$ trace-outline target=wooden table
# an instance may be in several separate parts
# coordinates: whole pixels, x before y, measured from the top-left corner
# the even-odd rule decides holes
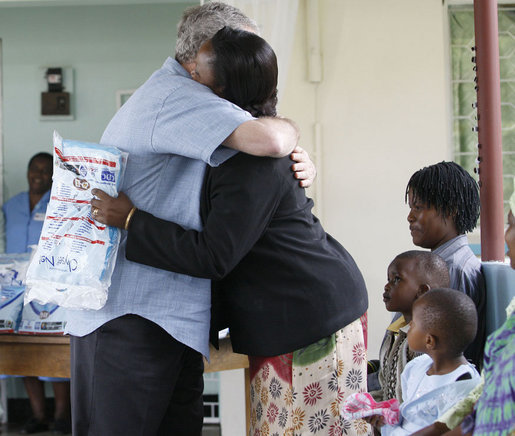
[[[70,338],[66,336],[39,336],[8,334],[9,335],[0,335],[0,374],[32,376],[61,377],[70,378]],[[220,341],[220,350],[211,347],[210,363],[206,363],[205,372],[214,372],[245,368],[245,385],[247,430],[249,428],[250,412],[248,359],[246,355],[233,353],[230,340],[226,338]]]
[[[246,421],[246,434],[249,434],[250,424],[250,386],[249,363],[248,358],[246,355],[234,353],[229,339],[225,338],[219,341],[219,351],[210,345],[210,363],[205,362],[205,372],[216,372],[244,368],[245,384],[245,399]]]
[[[65,336],[42,336],[20,335],[11,334],[9,335],[0,335],[0,373],[10,375],[38,376],[55,377],[70,377],[70,338]]]

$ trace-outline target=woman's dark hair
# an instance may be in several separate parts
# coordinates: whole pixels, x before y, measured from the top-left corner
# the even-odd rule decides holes
[[[480,211],[479,187],[469,173],[456,163],[443,161],[439,163],[423,168],[412,175],[408,183],[405,194],[406,202],[411,189],[414,201],[424,204],[428,207],[434,207],[443,218],[451,218],[454,222],[458,233],[462,234],[472,231],[476,226]]]
[[[53,158],[52,154],[45,152],[40,152],[31,157],[28,164],[28,167],[29,169],[34,160],[39,159],[45,159],[49,161],[51,166],[52,164],[53,166]]]
[[[224,27],[214,35],[211,41],[214,55],[213,68],[216,87],[221,89],[221,96],[251,113],[255,117],[276,115],[278,70],[276,56],[270,45],[262,38],[251,32]]]

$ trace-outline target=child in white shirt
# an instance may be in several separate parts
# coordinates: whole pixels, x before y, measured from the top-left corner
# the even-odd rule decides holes
[[[475,337],[477,328],[477,314],[474,303],[466,294],[450,289],[435,289],[428,292],[414,302],[411,322],[407,337],[410,350],[425,353],[407,364],[401,376],[402,394],[404,401],[400,408],[400,422],[396,425],[384,425],[382,417],[378,415],[365,419],[386,436],[412,434],[433,422],[479,383],[480,377],[476,369],[463,357],[463,352]]]

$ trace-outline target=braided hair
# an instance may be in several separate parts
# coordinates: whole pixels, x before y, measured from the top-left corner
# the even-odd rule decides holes
[[[479,189],[475,180],[462,167],[455,163],[442,161],[442,162],[423,168],[412,175],[407,185],[405,196],[405,203],[408,199],[408,192],[412,192],[413,200],[424,204],[428,207],[434,207],[441,216],[452,218],[459,234],[471,232],[476,226],[480,211]]]

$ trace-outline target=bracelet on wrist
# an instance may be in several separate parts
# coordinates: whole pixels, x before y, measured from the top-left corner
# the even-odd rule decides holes
[[[124,229],[127,231],[130,225],[131,220],[134,214],[137,209],[136,207],[132,207],[132,208],[129,212],[126,218],[125,223]]]

